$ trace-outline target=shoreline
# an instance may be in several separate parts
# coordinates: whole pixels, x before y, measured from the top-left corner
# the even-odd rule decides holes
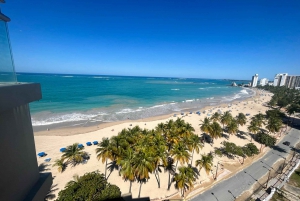
[[[166,114],[149,117],[137,119],[129,119],[120,121],[106,122],[90,122],[85,120],[79,121],[72,125],[73,122],[67,122],[59,124],[53,124],[41,126],[33,126],[34,136],[45,136],[49,135],[58,136],[63,136],[76,135],[84,133],[91,132],[103,129],[109,127],[125,123],[134,122],[149,122],[161,120],[166,120],[169,118],[174,116],[174,114],[177,114],[177,117],[182,117],[181,113],[184,112],[186,116],[186,114],[192,111],[194,113],[199,110],[204,111],[211,110],[212,108],[216,108],[227,107],[228,105],[235,104],[245,101],[250,101],[254,98],[258,98],[257,89],[253,89],[247,88],[253,92],[252,97],[240,98],[224,103],[218,103],[215,105],[207,105],[200,108],[194,109],[189,109],[187,108],[177,112],[173,112]]]
[[[101,172],[105,172],[105,165],[96,159],[95,149],[98,146],[85,146],[85,151],[89,153],[90,158],[87,164],[80,164],[74,167],[67,167],[66,171],[62,173],[58,172],[56,167],[52,167],[54,161],[61,157],[60,149],[74,143],[85,143],[89,141],[100,140],[104,137],[108,138],[115,136],[125,128],[129,128],[136,125],[149,130],[154,129],[158,123],[164,123],[171,119],[178,119],[171,114],[137,120],[130,120],[106,123],[90,127],[55,129],[47,131],[36,132],[34,136],[37,153],[43,151],[51,158],[51,162],[44,162],[44,158],[37,158],[38,164],[43,164],[48,165],[49,170],[55,178],[52,183],[60,190],[63,189],[66,183],[72,179],[75,173],[80,176],[87,172],[98,170]],[[220,109],[223,112],[230,110],[234,117],[240,112],[252,114],[248,118],[248,124],[252,116],[260,112],[264,113],[268,108],[264,105],[271,97],[272,93],[256,90],[256,95],[243,100],[237,100],[227,103],[202,108],[201,111],[206,110],[205,114],[198,115],[194,113],[183,116],[179,116],[185,121],[190,123],[195,129],[195,133],[200,137],[202,133],[199,125],[204,118]],[[140,196],[148,196],[152,199],[163,200],[164,198],[176,196],[178,191],[172,186],[168,192],[167,187],[167,182],[168,174],[163,171],[160,173],[161,183],[161,188],[157,188],[157,182],[151,173],[151,178],[144,185]],[[236,172],[236,169],[241,166],[239,160],[229,160],[222,157],[213,161],[215,166],[219,159],[224,161],[224,173],[220,173],[222,178],[228,176],[228,174]],[[129,182],[123,181],[116,171],[113,171],[107,181],[113,184],[117,184],[123,194],[128,192]],[[234,135],[230,136],[230,141],[241,146],[251,141],[250,137],[247,133],[247,125],[239,127],[242,132],[242,136]],[[198,153],[194,153],[193,163],[202,156],[200,154],[206,154],[214,150],[214,148],[222,146],[221,142],[225,140],[224,138],[215,139],[213,147],[209,144],[205,143],[203,149]],[[212,175],[206,175],[205,171],[201,170],[200,182],[206,186],[208,185]],[[132,185],[132,196],[136,198],[139,191],[139,184],[135,182]],[[258,142],[252,141],[258,148],[259,146]],[[209,113],[207,110],[213,110]],[[57,195],[58,191],[53,193]]]

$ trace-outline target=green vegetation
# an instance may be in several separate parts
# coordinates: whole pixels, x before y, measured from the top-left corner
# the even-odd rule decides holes
[[[79,148],[78,145],[78,143],[74,143],[66,148],[66,149],[61,157],[61,159],[57,159],[54,164],[53,166],[57,166],[58,167],[58,171],[61,173],[65,170],[68,164],[70,164],[73,166],[75,166],[83,162],[84,160],[89,158],[88,154],[86,152],[82,151],[85,148],[83,147]]]
[[[296,169],[289,179],[289,184],[290,184],[299,188],[300,188],[300,168]]]
[[[263,144],[264,145],[268,147],[274,146],[276,142],[276,138],[269,135],[261,131],[260,133],[256,134],[256,141],[260,143],[261,145],[260,152]]]
[[[111,184],[107,182],[104,175],[99,173],[100,172],[92,172],[84,174],[82,177],[75,177],[74,180],[67,183],[64,189],[59,192],[58,195],[57,201],[79,201],[83,200],[90,201],[96,201],[109,200],[121,198],[121,192],[119,188],[115,185],[111,185]]]
[[[184,173],[176,173],[177,165],[183,166],[188,164],[192,164],[192,159],[195,152],[199,153],[203,146],[198,136],[194,134],[194,129],[190,124],[179,118],[176,120],[169,120],[168,122],[158,124],[154,130],[141,129],[140,127],[136,126],[132,128],[124,129],[116,136],[114,136],[109,139],[105,138],[100,142],[96,151],[97,155],[97,159],[105,163],[109,173],[107,177],[107,179],[114,170],[118,170],[124,180],[130,182],[129,193],[131,190],[132,182],[137,182],[140,184],[139,195],[140,196],[143,184],[149,180],[151,172],[154,175],[156,180],[159,188],[160,188],[160,173],[164,170],[169,173],[168,184],[168,190],[173,182],[179,181],[174,178],[178,175],[182,175]],[[178,188],[181,189],[180,182],[178,182]],[[193,185],[186,184],[191,189]],[[107,163],[108,159],[112,162]],[[186,188],[181,191],[185,192]],[[178,180],[181,176],[177,176]],[[192,181],[188,179],[186,182]]]
[[[286,198],[282,192],[276,191],[273,196],[271,200],[269,201],[288,201],[290,200]]]
[[[225,155],[231,158],[238,156],[243,158],[243,161],[240,163],[242,164],[244,163],[244,159],[247,157],[250,157],[258,154],[259,152],[258,148],[252,143],[249,143],[242,147],[230,142],[224,141],[221,144],[224,146],[220,148],[215,151],[215,153],[219,155],[220,153]]]

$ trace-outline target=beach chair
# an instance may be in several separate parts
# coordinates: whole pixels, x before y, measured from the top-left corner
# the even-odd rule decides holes
[[[184,115],[183,111],[181,114],[182,115]]]
[[[64,147],[60,149],[60,152],[62,152],[66,151],[66,147],[65,149]]]
[[[41,152],[37,154],[39,157],[43,157],[47,155],[46,154],[45,152]]]
[[[83,148],[84,147],[83,144],[78,144],[78,148]]]
[[[96,145],[98,144],[98,141],[93,141],[93,144]]]
[[[93,144],[90,142],[86,142],[87,147],[88,146],[91,146]]]
[[[47,158],[43,161],[48,162],[52,161],[51,160],[51,158]]]
[[[193,114],[193,112],[190,112],[190,114]]]

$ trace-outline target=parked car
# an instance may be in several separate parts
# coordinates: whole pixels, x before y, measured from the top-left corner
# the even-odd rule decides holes
[[[286,141],[282,143],[285,145],[288,146],[290,145],[290,142]]]

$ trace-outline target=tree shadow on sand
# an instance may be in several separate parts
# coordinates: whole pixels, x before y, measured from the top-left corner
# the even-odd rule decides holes
[[[248,139],[246,137],[246,133],[242,131],[239,131],[236,135],[238,138],[243,139]]]

